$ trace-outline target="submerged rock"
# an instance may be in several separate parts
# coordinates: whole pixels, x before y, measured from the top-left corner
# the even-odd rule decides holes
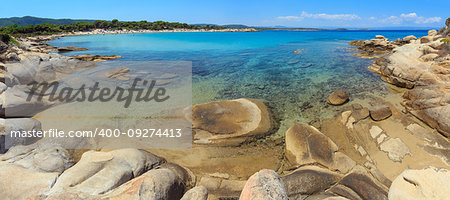
[[[347,93],[341,90],[337,90],[335,91],[329,95],[328,99],[328,103],[332,105],[341,105],[345,103],[349,100],[349,97]]]
[[[129,79],[129,75],[130,69],[126,67],[121,67],[119,68],[113,69],[104,74],[107,78],[123,80],[127,80]]]
[[[87,48],[81,48],[70,46],[66,47],[61,47],[57,48],[58,52],[61,53],[69,52],[74,51],[84,51],[89,49]]]
[[[122,58],[122,56],[114,55],[93,55],[88,54],[84,55],[80,55],[68,56],[70,57],[78,59],[84,61],[92,61],[99,62],[109,60],[115,59]]]
[[[212,102],[204,104],[196,105],[192,107],[192,122],[194,134],[194,143],[202,144],[237,145],[249,139],[253,139],[264,135],[270,132],[274,127],[274,123],[271,114],[263,101],[255,99],[240,98],[241,99]]]
[[[353,104],[352,107],[352,111],[351,109],[352,114],[351,114],[355,121],[359,121],[367,118],[369,115],[370,114],[368,109],[359,104]]]

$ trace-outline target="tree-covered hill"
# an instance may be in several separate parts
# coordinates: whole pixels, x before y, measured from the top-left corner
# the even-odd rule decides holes
[[[0,19],[0,27],[2,26],[6,26],[16,24],[19,26],[36,25],[45,23],[49,23],[59,25],[65,25],[74,23],[79,22],[93,22],[94,20],[73,19],[59,19],[41,18],[29,16],[26,16],[22,17],[1,18]]]
[[[113,30],[163,30],[186,29],[205,29],[210,30],[225,29],[225,27],[213,25],[211,26],[207,25],[206,27],[195,25],[190,25],[185,23],[173,22],[157,21],[153,22],[141,21],[131,21],[121,22],[116,19],[110,21],[102,20],[98,20],[91,22],[78,22],[70,24],[61,25],[49,23],[45,23],[36,25],[31,25],[21,26],[16,24],[0,27],[0,34],[7,34],[15,36],[26,36],[43,35],[47,35],[70,32],[84,31],[88,31],[96,29]]]

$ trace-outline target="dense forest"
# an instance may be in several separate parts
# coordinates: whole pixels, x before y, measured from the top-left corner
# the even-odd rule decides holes
[[[34,25],[19,26],[18,24],[8,25],[9,26],[0,27],[0,34],[7,34],[15,36],[24,36],[45,35],[62,33],[67,32],[82,31],[86,31],[96,29],[121,30],[162,30],[185,29],[224,29],[227,27],[212,25],[207,25],[203,26],[199,25],[191,25],[184,23],[173,22],[157,21],[153,22],[141,21],[137,22],[133,21],[121,22],[116,19],[110,21],[102,20],[98,20],[91,22],[78,22],[70,24],[64,24],[62,25],[58,24],[46,23]]]
[[[4,18],[0,18],[0,27],[2,26],[6,26],[16,24],[19,26],[35,25],[39,24],[48,23],[61,25],[65,25],[74,23],[79,22],[92,22],[96,20],[76,19],[60,19],[42,18],[29,16],[25,16],[23,17],[16,17]]]

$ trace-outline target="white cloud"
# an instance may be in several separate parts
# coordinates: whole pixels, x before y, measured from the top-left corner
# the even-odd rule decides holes
[[[333,20],[354,20],[359,19],[361,18],[357,15],[353,14],[327,14],[323,13],[317,14],[311,14],[303,11],[301,15],[301,17],[308,18],[320,19]]]
[[[429,17],[431,18],[426,18],[420,21],[420,23],[426,24],[429,23],[436,23],[440,22],[442,18],[440,17]]]
[[[300,16],[280,16],[275,19],[281,20],[296,21],[300,21],[306,18],[318,19],[333,20],[352,20],[361,19],[358,15],[352,14],[324,14],[326,13],[314,14],[308,13],[303,11]]]
[[[394,24],[398,25],[396,24],[401,24],[403,20],[399,17],[395,16],[390,16],[388,17],[379,21],[382,23],[387,23]]]
[[[406,14],[402,14],[399,16],[391,16],[384,19],[380,20],[380,22],[384,23],[401,24],[405,22],[412,22],[418,24],[425,24],[436,23],[440,22],[442,18],[440,17],[431,17],[427,18],[422,16],[420,16],[415,13],[410,13]]]
[[[400,18],[402,18],[406,20],[413,20],[417,18],[418,17],[416,13],[403,14],[403,12],[400,16]]]
[[[282,20],[295,21],[299,21],[303,20],[303,17],[295,16],[281,16],[276,18]]]
[[[376,20],[376,17],[369,17],[369,20]]]

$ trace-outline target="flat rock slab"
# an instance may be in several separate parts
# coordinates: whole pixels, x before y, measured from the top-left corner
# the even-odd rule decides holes
[[[407,145],[405,143],[404,144],[400,138],[391,138],[389,139],[380,145],[380,149],[383,151],[388,153],[388,157],[393,161],[397,162],[401,162],[404,157],[409,154],[411,155],[410,151]]]
[[[378,135],[382,133],[383,131],[380,127],[376,126],[372,126],[369,131],[372,138],[375,139]]]

